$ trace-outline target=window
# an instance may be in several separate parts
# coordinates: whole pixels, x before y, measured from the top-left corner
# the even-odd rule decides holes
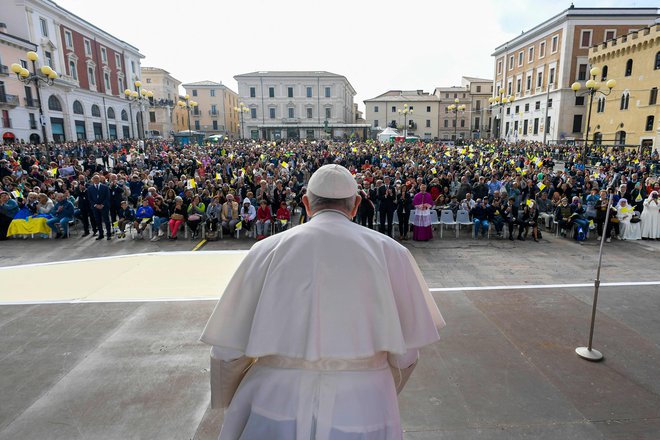
[[[431,113],[431,106],[427,106],[426,110],[428,114],[430,111]]]
[[[655,105],[657,102],[658,89],[657,87],[653,87],[650,91],[649,100],[649,105]]]
[[[653,130],[654,122],[654,115],[648,115],[646,121],[645,131],[651,131]]]
[[[525,103],[524,110],[525,112],[529,112],[530,106],[530,104],[529,103]]]
[[[35,129],[37,128],[37,124],[35,114],[31,113],[29,113],[29,119],[30,129]]]
[[[121,68],[121,58],[119,54],[117,53],[115,53],[115,60],[116,68],[119,69]]]
[[[106,64],[107,64],[107,51],[105,47],[101,47],[101,58],[103,63]]]
[[[474,121],[474,130],[479,130],[480,124],[480,118],[478,117],[476,117]]]
[[[509,58],[508,69],[511,70],[514,68],[515,63],[514,59],[514,55],[511,55]]]
[[[587,72],[587,64],[579,64],[578,69],[577,81],[582,81],[586,80]]]
[[[374,120],[374,124],[373,125],[374,127],[378,127],[379,126],[379,122],[378,120]]]
[[[533,134],[536,135],[539,133],[539,118],[535,118],[533,124]]]
[[[216,131],[218,130],[218,122],[217,120],[213,120],[212,123],[213,130]]]
[[[656,70],[660,69],[660,52],[659,50],[656,54],[655,59],[655,63],[654,70]]]
[[[456,128],[457,126],[456,121],[457,123],[456,119],[453,119],[452,122],[452,128]]]
[[[616,38],[616,30],[606,30],[605,33],[605,37],[604,41],[606,41],[611,40]]]
[[[73,104],[73,113],[75,114],[82,115],[84,114],[84,110],[82,105],[79,100],[75,100]]]
[[[374,113],[378,113],[379,111],[379,106],[374,106]]]
[[[257,117],[257,111],[256,107],[251,107],[250,110],[250,114],[252,119],[256,119]]]
[[[527,135],[528,133],[528,121],[526,118],[523,122],[523,135]]]
[[[331,109],[330,107],[326,107],[325,110],[325,118],[326,120],[331,118]]]
[[[602,145],[602,134],[601,132],[597,132],[595,133],[594,134],[593,141],[594,145]]]
[[[156,115],[155,111],[150,111],[149,114],[150,123],[155,123],[156,121]]]
[[[85,52],[86,56],[91,57],[91,55],[92,53],[90,40],[86,39],[84,40],[84,44]]]
[[[123,79],[122,78],[118,78],[118,89],[120,92],[121,94],[121,91],[125,90],[124,87]],[[168,92],[168,100],[170,96]]]
[[[558,49],[558,35],[556,35],[552,37],[551,44],[551,53],[556,53]]]
[[[446,118],[444,121],[444,128],[448,128],[448,121]]]
[[[543,58],[545,55],[546,42],[544,41],[539,44],[539,58]]]
[[[288,87],[287,90],[287,95],[289,98],[293,98],[294,96],[294,88],[292,87]]]
[[[307,107],[306,110],[307,117],[308,119],[312,119],[313,117],[313,109],[311,107]]]
[[[41,33],[43,37],[48,37],[48,28],[46,19],[42,18],[39,19],[40,23]]]
[[[48,51],[44,51],[45,61],[46,59],[46,64],[52,68],[53,66],[53,64],[52,53]]]
[[[195,120],[194,122],[194,126],[195,130],[200,130],[200,122],[199,120]]]
[[[325,87],[325,96],[326,98],[330,98],[331,96],[331,87]]]
[[[128,121],[128,114],[126,110],[124,109],[122,109],[121,114],[121,120],[124,121]]]
[[[91,112],[93,117],[99,117],[101,116],[100,109],[98,105],[94,104],[93,106],[92,104]]]
[[[270,119],[275,119],[276,117],[276,109],[271,107],[270,109],[269,107],[269,115]]]
[[[449,109],[448,111],[448,107],[445,107],[445,113],[448,113]]]
[[[288,117],[290,118],[294,118],[295,116],[295,109],[293,107],[289,107],[288,110]]]
[[[633,65],[633,61],[632,59],[628,59],[626,63],[625,76],[631,76],[632,74]]]
[[[547,101],[547,106],[548,108],[552,108],[553,100],[554,99],[550,98]]]
[[[249,95],[251,98],[255,98],[256,96],[256,87],[250,87],[249,90]]]
[[[536,85],[538,89],[539,88],[542,87],[543,81],[543,71],[538,71],[537,76],[537,81]]]
[[[151,82],[151,78],[146,78],[146,83],[150,84]]]
[[[575,99],[575,105],[578,106],[583,106],[585,102],[585,97],[583,96],[576,96]]]
[[[109,74],[106,72],[105,74],[104,72],[104,77],[105,87],[106,91],[111,91],[110,78]]]
[[[509,81],[507,87],[507,95],[511,95],[512,89],[512,82]]]
[[[62,107],[61,103],[57,97],[53,95],[51,95],[48,100],[48,109],[52,111],[57,111],[61,112],[62,111]]]
[[[497,73],[498,75],[502,73],[502,60],[499,60],[497,64]]]
[[[135,75],[136,71],[135,73],[135,63],[132,59],[131,61],[131,70],[134,75]]]
[[[312,92],[312,87],[306,87],[306,96],[307,98],[311,98],[313,97]]]
[[[461,128],[464,128],[465,126],[465,119],[461,119],[461,123],[460,124]]]
[[[608,72],[608,66],[606,65],[602,67],[601,72],[601,81],[605,81],[607,80]]]
[[[530,90],[532,86],[532,78],[531,74],[526,76],[526,91],[530,91]]]
[[[524,57],[524,52],[522,51],[520,51],[518,55],[518,67],[522,66],[523,65]]]
[[[70,31],[66,30],[65,31],[65,43],[67,48],[73,48],[73,43],[72,34]]]
[[[574,115],[573,122],[572,132],[575,133],[581,133],[582,131],[582,123],[583,115]]]
[[[534,48],[533,46],[528,49],[528,61],[529,63],[533,62],[534,58]]]
[[[269,98],[274,98],[275,96],[275,88],[273,87],[269,87]]]
[[[549,80],[549,84],[554,84],[555,74],[555,68],[551,68],[549,72],[549,77],[548,82]]]
[[[518,78],[516,82],[516,93],[518,94],[522,93],[521,92],[522,83],[521,78]]]
[[[89,68],[88,66],[88,78],[91,85],[94,86],[96,85],[95,79],[94,68],[90,66]]]
[[[587,48],[591,46],[592,38],[592,31],[590,30],[582,30],[581,32],[580,47],[583,48]]]
[[[515,110],[515,114],[519,114],[520,112],[520,106],[518,105],[516,105]]]
[[[214,89],[210,89],[210,95],[211,97],[215,97],[216,95],[216,90]]]
[[[618,145],[625,145],[626,139],[626,132],[624,131],[620,131],[616,133],[615,138],[615,144]]]
[[[71,77],[75,80],[79,79],[78,78],[76,66],[76,64],[73,60],[69,61],[69,73]]]
[[[215,104],[211,104],[211,111],[210,109],[211,115],[217,115],[217,105]]]
[[[427,129],[429,127],[431,127],[431,120],[427,119],[426,121],[426,125]]]
[[[391,112],[394,113],[396,113],[396,106],[392,106],[391,108]]]
[[[115,112],[113,108],[111,107],[110,106],[107,110],[107,117],[110,119],[115,119]]]
[[[624,92],[621,97],[620,106],[620,110],[627,110],[629,106],[629,94],[628,92]]]
[[[192,90],[192,95],[193,97],[197,97],[198,95],[198,91],[195,89]]]
[[[535,110],[540,110],[541,105],[541,101],[536,101],[535,104]]]

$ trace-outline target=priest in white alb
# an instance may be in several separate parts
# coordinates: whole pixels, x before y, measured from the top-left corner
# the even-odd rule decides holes
[[[439,340],[438,329],[444,326],[444,321],[410,252],[390,237],[352,222],[360,203],[356,181],[347,169],[339,165],[325,165],[317,170],[310,179],[303,201],[312,218],[309,222],[256,243],[242,262],[225,290],[205,328],[201,340],[211,345],[211,380],[213,406],[227,408],[219,440],[368,440],[401,440],[402,433],[397,396],[417,362],[420,348]]]

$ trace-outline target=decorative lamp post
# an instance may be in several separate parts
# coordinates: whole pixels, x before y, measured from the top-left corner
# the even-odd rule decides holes
[[[16,74],[17,78],[22,82],[28,85],[34,83],[36,89],[37,99],[39,103],[40,123],[42,127],[43,142],[48,143],[45,119],[43,112],[43,108],[40,93],[40,89],[41,85],[51,86],[58,77],[58,75],[49,65],[42,65],[38,71],[37,68],[36,63],[38,59],[38,53],[29,50],[26,55],[27,59],[32,62],[32,72],[18,63],[13,63],[10,67],[11,71]]]
[[[404,117],[404,141],[407,136],[407,128],[408,130],[407,122],[407,118],[408,114],[412,115],[413,113],[413,109],[408,107],[408,104],[404,104],[404,106],[403,110],[399,109],[398,111],[401,116],[401,113]]]
[[[185,109],[187,110],[188,120],[188,128],[189,134],[190,136],[192,132],[191,127],[191,109],[195,107],[199,104],[195,101],[190,100],[190,96],[189,95],[185,95],[183,100],[179,100],[177,104],[180,108]]]
[[[140,124],[138,127],[138,138],[141,139],[144,137],[144,119],[142,112],[152,104],[153,96],[153,92],[145,89],[141,89],[142,84],[139,80],[134,82],[135,89],[133,92],[129,89],[124,90],[124,94],[129,101],[129,107],[131,119],[131,126],[133,131],[133,135],[135,135],[133,124],[132,104],[136,105],[140,114]]]
[[[449,111],[455,115],[454,125],[455,131],[454,139],[455,143],[458,139],[457,134],[457,129],[458,125],[457,121],[459,112],[464,112],[466,108],[467,107],[463,104],[464,105],[459,105],[460,100],[457,98],[453,101],[456,102],[448,107]]]
[[[606,82],[607,91],[600,90],[602,84],[595,80],[597,76],[601,74],[601,69],[595,66],[590,69],[590,79],[586,81],[585,86],[587,90],[580,94],[577,93],[582,87],[579,82],[574,82],[571,87],[575,94],[575,96],[589,96],[588,116],[587,120],[586,133],[582,154],[581,155],[582,162],[586,167],[587,152],[590,127],[590,121],[594,96],[598,93],[602,94],[604,96],[608,96],[616,86],[616,81],[612,79]]]
[[[238,112],[240,115],[241,122],[240,123],[241,135],[241,139],[244,139],[244,113],[247,113],[250,109],[246,106],[245,106],[243,102],[241,102],[238,107],[234,107],[234,111]]]
[[[501,133],[501,128],[503,121],[503,114],[502,116],[503,107],[511,105],[515,101],[515,97],[512,95],[505,95],[505,89],[501,87],[498,91],[498,95],[489,98],[488,101],[492,107],[500,107],[499,115],[497,127],[497,131],[495,137],[500,139]]]

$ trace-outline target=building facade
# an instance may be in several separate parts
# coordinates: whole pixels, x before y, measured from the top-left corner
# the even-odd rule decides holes
[[[198,105],[191,110],[191,129],[200,132],[204,132],[207,136],[212,135],[222,135],[230,138],[234,138],[238,137],[238,112],[234,110],[239,105],[238,94],[221,83],[210,81],[201,81],[192,83],[182,84],[191,101],[195,101]]]
[[[658,89],[660,85],[660,21],[652,25],[634,32],[622,35],[592,47],[589,52],[589,62],[591,66],[596,66],[601,70],[596,80],[603,83],[611,79],[616,80],[616,86],[608,96],[597,93],[593,98],[588,142],[596,144],[641,147],[643,151],[658,150],[660,143],[660,107],[658,103]]]
[[[423,139],[432,140],[438,138],[439,105],[440,101],[437,96],[421,90],[404,91],[400,90],[392,90],[364,102],[365,106],[366,123],[374,130],[379,130],[389,127],[398,129],[402,135],[411,136],[417,136]]]
[[[355,124],[356,117],[353,103],[356,92],[346,77],[325,71],[261,71],[234,76],[238,83],[238,94],[247,111],[242,116],[245,125],[241,129],[241,137],[275,140],[282,139],[316,139],[328,137],[337,138],[357,135],[362,138],[367,136],[368,124]]]
[[[438,138],[442,140],[451,140],[473,138],[491,138],[490,111],[488,100],[492,93],[492,80],[470,77],[462,77],[462,86],[439,87],[434,90],[434,94],[440,100],[439,120],[438,124],[439,128]],[[465,106],[463,111],[452,111],[450,105]]]
[[[141,67],[141,74],[144,87],[150,90],[154,93],[154,98],[151,106],[148,110],[149,118],[149,135],[154,136],[161,136],[165,138],[170,138],[175,131],[174,116],[174,111],[179,95],[178,87],[182,83],[170,75],[170,73],[163,69],[154,67]]]
[[[34,84],[24,90],[25,108],[11,109],[16,116],[14,123],[30,127],[34,126],[30,115],[41,106],[44,116],[40,123],[45,124],[47,141],[63,142],[83,139],[122,138],[137,137],[138,133],[143,134],[147,127],[144,113],[138,108],[132,108],[124,93],[125,88],[134,89],[134,82],[140,79],[140,61],[143,57],[135,47],[100,29],[49,0],[17,0],[3,4],[0,20],[10,25],[9,34],[34,44],[39,58],[35,67],[48,65],[60,75],[53,85],[39,87],[40,102],[35,102],[37,91]],[[29,142],[43,142],[41,124],[36,128],[30,128],[24,135]],[[17,59],[3,60],[3,64],[18,63],[32,71],[32,64],[23,52]]]
[[[496,48],[494,54],[494,87],[493,97],[514,96],[514,101],[493,110],[493,128],[495,136],[509,140],[547,141],[553,143],[569,143],[581,140],[586,120],[586,108],[584,99],[575,95],[570,87],[573,82],[582,81],[587,77],[589,69],[589,48],[651,24],[660,16],[658,8],[576,8],[572,6],[562,12]]]

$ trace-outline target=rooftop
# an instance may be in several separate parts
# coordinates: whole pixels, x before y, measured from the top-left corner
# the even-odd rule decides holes
[[[368,99],[363,102],[380,101],[389,101],[393,102],[414,101],[433,101],[435,102],[439,100],[437,96],[421,90],[404,91],[400,90],[391,90],[376,97]]]

